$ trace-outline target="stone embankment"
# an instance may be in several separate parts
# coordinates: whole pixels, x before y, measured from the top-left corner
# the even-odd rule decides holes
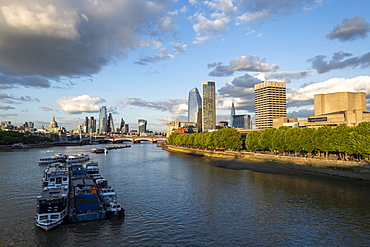
[[[233,163],[237,162],[238,160],[243,161],[247,161],[262,165],[267,164],[270,166],[293,169],[308,172],[353,179],[370,181],[370,165],[365,162],[345,161],[316,158],[295,157],[278,155],[240,151],[226,151],[208,150],[193,148],[183,147],[172,145],[164,145],[163,148],[168,151],[185,153],[196,156],[204,156],[216,158],[222,158],[231,159]],[[243,165],[240,165],[238,169],[242,169]],[[247,164],[244,169],[249,169]],[[223,168],[229,168],[226,164]]]

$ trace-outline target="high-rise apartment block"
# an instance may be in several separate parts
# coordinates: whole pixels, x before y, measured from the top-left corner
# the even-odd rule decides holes
[[[273,125],[273,119],[282,117],[286,117],[286,84],[283,82],[269,81],[265,81],[254,86],[255,92],[255,103],[256,125],[256,129],[262,129],[271,128]]]
[[[197,127],[201,127],[202,123],[202,101],[201,97],[197,88],[196,87],[189,91],[188,104],[188,122],[191,122],[196,123]]]
[[[202,84],[202,96],[203,94],[202,101],[202,131],[205,132],[216,129],[216,98],[215,87],[215,83],[210,81],[203,81]]]

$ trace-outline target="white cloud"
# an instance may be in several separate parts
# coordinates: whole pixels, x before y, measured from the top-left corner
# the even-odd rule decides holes
[[[232,70],[239,71],[273,71],[279,68],[280,67],[276,64],[269,64],[267,63],[265,58],[264,58],[260,60],[258,56],[248,56],[250,57],[243,56],[239,57],[241,58],[237,58],[230,62],[230,65],[229,65]]]
[[[99,97],[92,97],[88,95],[83,95],[79,96],[64,96],[58,99],[55,100],[59,104],[62,111],[67,114],[79,114],[85,112],[99,112],[101,107],[97,105],[97,104],[105,102],[105,100]]]
[[[6,23],[13,28],[31,33],[35,33],[39,35],[44,35],[69,39],[75,39],[78,35],[77,26],[79,19],[75,10],[71,9],[63,9],[58,6],[50,4],[42,5],[32,2],[21,4],[23,3],[12,3],[1,7],[1,11]]]
[[[257,56],[242,56],[240,57],[235,59],[229,62],[229,65],[222,65],[222,63],[221,62],[217,63],[208,64],[208,68],[215,68],[208,74],[211,76],[215,76],[219,77],[224,76],[228,76],[234,74],[235,71],[261,72],[275,71],[280,67],[276,64],[271,64],[267,63],[265,58],[261,59]]]
[[[370,76],[359,76],[357,77],[348,79],[344,78],[332,78],[328,80],[323,82],[319,82],[305,85],[298,89],[290,89],[287,93],[287,101],[293,103],[293,102],[308,101],[313,100],[315,94],[325,94],[339,92],[366,92],[367,95],[370,96]]]

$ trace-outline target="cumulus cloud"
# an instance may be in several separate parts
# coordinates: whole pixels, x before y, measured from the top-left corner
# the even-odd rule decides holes
[[[276,64],[271,64],[267,63],[265,58],[261,59],[257,56],[242,56],[240,57],[235,59],[229,62],[229,65],[222,65],[222,63],[216,63],[208,64],[208,68],[215,68],[207,75],[212,76],[217,76],[217,77],[233,75],[232,74],[236,71],[262,72],[274,71],[278,69],[280,67]]]
[[[220,109],[227,109],[231,107],[231,103],[234,102],[237,109],[242,110],[246,110],[250,112],[254,112],[254,85],[259,83],[262,81],[257,78],[246,73],[242,76],[235,77],[227,84],[222,87],[218,90],[218,103]]]
[[[187,112],[188,108],[186,99],[166,99],[154,101],[147,101],[139,98],[135,98],[133,97],[131,98],[124,98],[119,100],[118,102],[122,108],[125,104],[126,105],[134,106],[142,108],[153,109],[161,111],[168,111],[173,114],[181,114],[185,112]]]
[[[357,77],[348,79],[344,78],[332,78],[328,80],[322,82],[318,82],[304,85],[301,88],[297,89],[290,88],[287,92],[287,102],[288,106],[300,106],[313,104],[314,94],[323,94],[339,92],[366,92],[369,98],[370,92],[370,76],[359,76]]]
[[[347,68],[355,68],[359,66],[363,68],[368,68],[370,65],[370,52],[358,57],[352,57],[352,53],[346,53],[342,51],[334,53],[330,61],[326,61],[324,60],[326,57],[322,55],[319,55],[307,61],[312,62],[312,68],[315,69],[320,74],[328,72],[332,70]]]
[[[35,85],[46,88],[50,85],[46,79],[57,80],[64,77],[71,77],[90,76],[97,73],[105,66],[117,60],[125,58],[129,50],[140,45],[140,40],[143,36],[150,37],[157,37],[161,34],[170,30],[172,20],[166,10],[169,6],[169,1],[156,2],[145,0],[139,0],[131,1],[127,0],[85,1],[77,1],[71,0],[59,1],[41,0],[36,2],[23,0],[16,1],[8,0],[3,0],[0,10],[0,73],[4,76],[19,76],[44,78]],[[24,85],[35,86],[25,82]]]
[[[341,41],[348,41],[355,40],[361,38],[366,38],[368,33],[370,32],[370,24],[366,22],[364,18],[357,16],[356,16],[352,18],[345,18],[342,22],[343,25],[337,24],[333,29],[327,36],[328,39],[337,39]]]
[[[216,19],[210,19],[206,17],[205,17],[203,13],[197,13],[191,18],[195,24],[193,26],[194,31],[195,31],[197,36],[193,43],[196,44],[200,44],[204,42],[205,41],[213,39],[217,37],[220,37],[221,33],[228,30],[228,26],[227,26],[230,21],[230,18],[226,17],[219,17]]]
[[[101,107],[96,104],[104,103],[106,101],[105,100],[99,97],[92,97],[88,95],[83,95],[79,96],[64,96],[58,99],[55,101],[59,104],[62,111],[67,114],[80,114],[84,112],[90,112],[88,113],[95,112],[99,112]]]

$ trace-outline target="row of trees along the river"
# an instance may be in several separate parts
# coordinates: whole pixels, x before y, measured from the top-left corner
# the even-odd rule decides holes
[[[327,157],[330,154],[334,154],[341,160],[361,160],[369,157],[370,151],[370,144],[369,140],[370,134],[370,122],[363,122],[355,127],[349,127],[344,124],[332,128],[328,126],[317,128],[319,129],[307,128],[297,128],[281,127],[278,129],[271,128],[261,132],[254,131],[246,136],[246,149],[251,151],[266,150],[273,152],[280,152],[284,155],[292,153],[296,156],[314,157],[316,155]]]
[[[203,148],[236,150],[244,148],[249,151],[268,151],[272,153],[280,153],[283,155],[291,155],[309,157],[319,156],[324,158],[330,155],[335,155],[341,160],[361,160],[365,158],[369,158],[370,150],[370,122],[363,122],[355,127],[349,127],[344,124],[334,128],[326,126],[317,129],[309,128],[298,128],[280,127],[279,129],[271,128],[267,129],[262,132],[254,131],[248,134],[245,141],[245,148],[242,144],[240,133],[231,128],[225,128],[217,131],[205,133],[182,134],[176,133],[171,134],[168,139],[168,143],[172,144]]]
[[[202,148],[217,149],[227,149],[236,150],[242,148],[242,143],[240,133],[236,129],[228,128],[224,128],[217,131],[210,132],[204,133],[174,133],[170,135],[167,141],[170,144],[181,145],[185,146]]]
[[[50,138],[32,135],[30,135],[23,133],[15,131],[4,131],[0,130],[0,145],[8,145],[18,143],[30,144],[44,142],[49,142],[53,141]]]

